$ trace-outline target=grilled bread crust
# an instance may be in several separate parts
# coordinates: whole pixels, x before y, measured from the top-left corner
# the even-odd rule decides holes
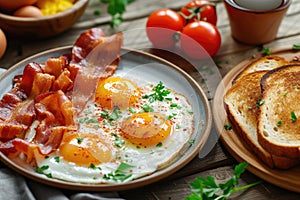
[[[236,80],[234,84],[226,93],[224,97],[224,102],[226,110],[228,117],[237,133],[242,139],[245,143],[249,150],[259,157],[265,164],[272,168],[276,167],[277,168],[286,169],[296,165],[298,162],[298,160],[279,156],[272,155],[262,147],[258,141],[257,132],[257,125],[259,113],[259,108],[257,105],[258,100],[262,98],[260,83],[262,77],[268,71],[260,70],[254,70],[254,72],[245,73],[243,76]]]
[[[264,103],[260,108],[260,113],[258,119],[258,140],[262,147],[272,154],[278,156],[283,156],[295,159],[300,159],[300,102],[299,104],[300,96],[300,64],[290,64],[267,72],[261,79],[262,96],[262,100]]]
[[[267,56],[259,58],[245,67],[241,73],[236,77],[236,80],[249,73],[257,71],[269,71],[271,70],[287,64],[290,62],[285,59],[285,58],[279,56],[271,55],[272,56]]]

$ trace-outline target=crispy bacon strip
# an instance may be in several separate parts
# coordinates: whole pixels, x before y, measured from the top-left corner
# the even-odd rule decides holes
[[[101,78],[105,78],[112,75],[116,71],[117,67],[116,63],[118,63],[120,51],[123,44],[123,37],[122,33],[118,33],[109,37],[103,37],[98,40],[94,40],[94,46],[92,51],[91,51],[78,63],[72,64],[79,68],[77,72],[76,78],[74,81],[74,85],[72,93],[72,102],[75,109],[79,113],[85,105],[86,101],[93,95],[99,79]],[[85,34],[89,35],[90,31]],[[86,49],[85,53],[88,51]]]
[[[117,68],[120,50],[123,43],[123,37],[121,33],[110,37],[106,37],[101,29],[95,28],[89,30],[81,35],[75,43],[72,50],[72,55],[63,55],[57,58],[49,58],[45,64],[34,63],[30,63],[25,67],[22,75],[18,76],[14,79],[15,86],[11,91],[4,95],[0,102],[0,151],[6,154],[12,155],[16,155],[22,152],[26,155],[29,162],[33,160],[37,152],[42,155],[47,155],[59,147],[64,134],[77,131],[73,118],[75,113],[73,103],[77,96],[81,102],[85,102],[93,93],[99,78],[105,78],[114,74]],[[27,130],[35,129],[35,136],[29,140],[24,137]],[[72,101],[68,98],[72,93],[75,97]],[[33,125],[33,121],[38,122],[38,124]]]
[[[92,28],[81,34],[74,44],[72,50],[72,61],[76,63],[80,63],[83,59],[85,59],[88,54],[100,43],[102,43],[102,42],[105,37],[104,31],[103,33],[102,29],[96,28]]]
[[[74,113],[73,108],[71,101],[67,98],[63,92],[59,90],[60,91],[44,93],[36,97],[35,101],[36,119],[41,123],[35,128],[36,132],[35,136],[31,142],[25,140],[20,138],[14,138],[8,142],[0,144],[0,151],[7,153],[22,152],[27,155],[29,160],[32,158],[33,150],[37,149],[41,154],[46,155],[50,153],[54,150],[58,148],[61,142],[63,136],[66,131],[72,131],[76,130],[75,125],[73,118]]]

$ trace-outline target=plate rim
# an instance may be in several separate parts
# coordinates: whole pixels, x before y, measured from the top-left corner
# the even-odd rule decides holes
[[[57,179],[50,179],[46,177],[41,174],[36,173],[34,170],[30,171],[29,170],[17,165],[16,163],[6,156],[0,151],[0,160],[9,168],[28,178],[47,185],[49,186],[53,186],[57,188],[86,191],[100,191],[123,190],[131,189],[151,184],[167,177],[184,167],[187,164],[193,159],[194,159],[204,146],[207,141],[211,131],[212,127],[212,113],[211,109],[210,104],[203,90],[197,82],[186,72],[178,66],[164,59],[150,53],[140,50],[130,48],[126,48],[122,47],[122,51],[129,51],[133,53],[147,57],[174,69],[177,71],[191,84],[198,94],[203,104],[206,118],[205,125],[203,129],[203,133],[201,136],[199,144],[194,144],[192,150],[189,155],[184,158],[180,158],[175,162],[180,162],[174,166],[170,168],[169,166],[163,169],[161,169],[147,176],[139,178],[135,180],[129,182],[113,184],[92,184],[72,182],[65,181]],[[2,74],[0,76],[0,83],[4,78],[5,76],[21,68],[24,68],[28,61],[32,60],[44,55],[54,53],[60,51],[71,50],[72,45],[67,45],[69,46],[64,46],[50,49],[43,51],[23,59],[15,64],[7,70]]]
[[[291,171],[296,169],[300,170],[300,165],[296,166],[293,168],[286,170],[277,169],[273,169],[264,164],[258,157],[246,147],[244,147],[245,153],[241,151],[235,151],[235,148],[238,147],[238,143],[244,144],[244,142],[236,132],[235,130],[225,130],[224,125],[230,122],[229,121],[225,109],[220,110],[218,105],[224,105],[223,97],[228,89],[232,86],[232,82],[237,75],[252,62],[264,56],[262,54],[257,57],[249,58],[242,61],[236,65],[224,76],[222,80],[217,87],[213,102],[212,110],[213,114],[214,124],[220,136],[220,139],[222,143],[233,157],[239,162],[248,162],[247,170],[264,180],[272,184],[288,190],[300,193],[300,179],[293,181],[287,177]],[[274,55],[281,56],[288,55],[294,53],[299,53],[299,51],[294,51],[289,47],[277,48],[279,49],[272,50],[271,56]],[[238,138],[239,141],[231,141],[229,134],[234,134],[235,138]],[[259,164],[255,166],[253,162],[249,161],[249,158],[254,160]],[[279,176],[284,174],[286,176]]]

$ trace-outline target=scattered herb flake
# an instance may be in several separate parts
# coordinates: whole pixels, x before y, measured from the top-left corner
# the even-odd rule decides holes
[[[280,119],[277,123],[277,125],[278,127],[282,125],[282,121]]]
[[[60,157],[59,156],[55,156],[54,159],[58,164],[60,161]]]
[[[164,143],[160,142],[155,146],[158,147],[162,147],[164,145],[162,144]]]
[[[44,171],[50,168],[49,167],[48,165],[43,165],[43,166],[36,168],[36,172],[42,174],[43,174]]]
[[[101,167],[96,167],[92,162],[90,165],[90,168],[96,170],[97,169],[101,170]]]
[[[229,124],[225,124],[224,126],[225,130],[231,130],[232,128],[233,127]]]
[[[142,109],[146,112],[153,112],[154,110],[151,106],[150,104],[144,104],[143,106],[142,104]]]
[[[293,45],[292,49],[295,50],[300,50],[300,44],[293,44]]]
[[[266,56],[272,55],[271,54],[272,52],[270,48],[263,47],[262,50],[263,54],[261,55]]]
[[[260,106],[264,104],[264,100],[260,99],[259,99],[256,104],[257,108],[261,107]]]
[[[84,138],[79,137],[77,138],[75,139],[77,139],[77,143],[80,144],[82,143],[83,139]]]
[[[296,122],[297,121],[297,117],[294,112],[293,110],[291,113],[291,118],[292,122]]]
[[[192,145],[195,143],[195,139],[191,139],[190,141],[189,139],[189,144]]]
[[[134,166],[127,164],[122,162],[116,170],[115,172],[109,173],[104,175],[103,178],[107,180],[121,181],[122,182],[131,177],[133,175],[129,173],[129,174],[123,173],[127,170],[134,167]]]

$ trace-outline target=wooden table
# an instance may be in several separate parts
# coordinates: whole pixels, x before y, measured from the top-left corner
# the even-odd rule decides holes
[[[71,45],[79,35],[83,31],[92,27],[101,27],[107,35],[122,31],[129,31],[140,28],[144,28],[148,15],[153,11],[161,7],[167,7],[177,10],[189,1],[187,0],[176,1],[172,0],[153,0],[149,1],[141,0],[136,0],[127,7],[127,11],[124,15],[125,21],[118,27],[114,29],[110,28],[109,23],[110,17],[106,13],[106,7],[97,0],[91,0],[89,6],[84,15],[70,30],[58,36],[48,39],[44,39],[39,41],[31,40],[24,40],[13,38],[9,38],[7,52],[0,61],[1,68],[7,69],[22,59],[39,52],[59,46]],[[199,176],[205,177],[209,175],[213,176],[218,181],[224,181],[233,175],[233,166],[237,164],[236,160],[229,154],[220,141],[218,141],[209,154],[204,157],[198,156],[182,169],[164,180],[139,188],[126,191],[117,191],[122,198],[129,199],[145,199],[150,200],[183,199],[190,194],[190,188],[189,183]],[[240,62],[254,55],[259,53],[259,46],[246,45],[238,43],[232,39],[230,29],[228,18],[222,1],[216,1],[218,17],[218,27],[221,33],[222,39],[222,46],[218,53],[213,59],[219,63],[219,71],[223,77],[227,72]],[[290,46],[295,43],[300,43],[300,1],[294,0],[282,22],[277,39],[263,46],[272,49]],[[295,193],[278,187],[267,182],[263,183],[234,195],[231,199],[300,199],[300,194]],[[130,37],[134,42],[131,46],[140,50],[148,43],[148,39],[143,35],[135,34]],[[247,171],[241,177],[241,184],[248,184],[260,180],[260,178]],[[212,131],[210,140],[213,141],[218,137],[214,129]],[[101,15],[95,16],[93,11],[101,9]],[[66,191],[66,193],[72,193],[72,191]]]

